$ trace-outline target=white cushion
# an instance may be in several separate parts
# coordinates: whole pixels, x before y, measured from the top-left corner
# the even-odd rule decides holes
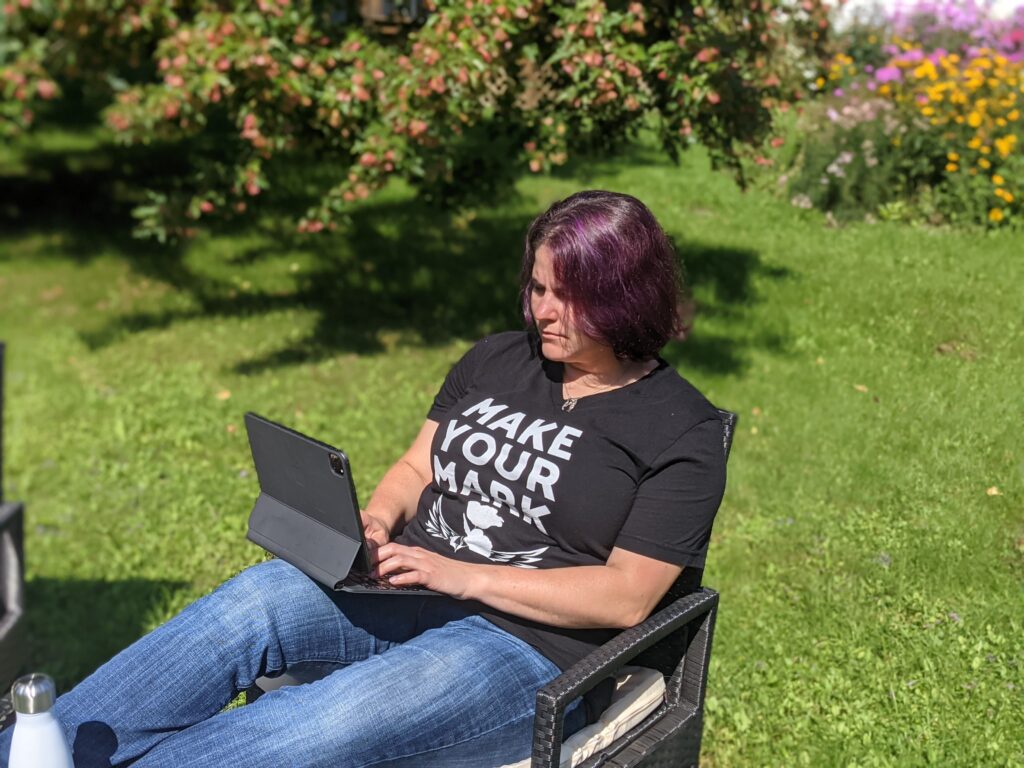
[[[655,670],[637,667],[623,667],[616,676],[616,688],[609,705],[596,723],[585,727],[563,742],[560,759],[560,768],[570,768],[579,764],[597,752],[605,748],[642,721],[664,701],[666,685],[663,675]],[[518,762],[506,765],[501,768],[530,768],[531,757]]]

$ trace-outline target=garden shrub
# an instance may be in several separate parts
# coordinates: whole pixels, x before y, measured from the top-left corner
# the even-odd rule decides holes
[[[284,0],[178,2],[174,0],[8,0],[3,23],[12,42],[0,55],[0,83],[4,83],[0,130],[10,136],[30,123],[33,99],[57,96],[59,82],[84,79],[107,98],[103,118],[119,141],[129,145],[168,142],[179,145],[192,171],[187,176],[153,180],[149,203],[137,208],[141,233],[163,237],[190,233],[202,218],[248,214],[296,162],[316,161],[304,185],[311,204],[297,225],[309,233],[331,227],[353,202],[367,198],[394,177],[410,182],[425,195],[445,202],[489,199],[521,169],[538,173],[563,164],[576,152],[613,149],[652,123],[665,150],[674,156],[696,141],[708,147],[714,160],[739,172],[742,147],[759,145],[770,128],[771,109],[793,97],[792,63],[821,49],[828,37],[826,14],[820,0],[804,0],[798,7],[782,0],[662,2],[606,2],[602,0],[435,0],[424,24],[403,35],[386,36],[337,11],[342,3]]]
[[[823,95],[804,115],[799,127],[804,138],[785,179],[794,204],[831,211],[840,219],[879,214],[883,217],[996,226],[1021,223],[1024,186],[1024,122],[1020,119],[1024,86],[1024,9],[1011,19],[998,22],[985,16],[981,8],[927,3],[893,16],[890,27],[873,33],[887,57],[882,66],[860,35],[854,48],[864,59],[841,53],[834,57],[827,75],[815,83]]]

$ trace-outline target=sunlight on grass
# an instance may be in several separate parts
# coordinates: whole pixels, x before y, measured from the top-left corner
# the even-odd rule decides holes
[[[9,341],[7,493],[28,503],[27,549],[34,664],[69,686],[116,650],[264,554],[243,537],[256,488],[241,417],[249,408],[343,446],[352,457],[363,500],[415,433],[445,372],[478,335],[515,325],[518,260],[525,227],[549,202],[585,186],[636,194],[650,206],[683,251],[700,306],[695,336],[664,355],[718,405],[740,412],[727,496],[717,522],[705,582],[723,593],[706,709],[705,755],[708,765],[1010,765],[1024,762],[1020,596],[1024,549],[1019,383],[1024,380],[1020,240],[881,225],[826,229],[821,218],[758,192],[743,193],[695,153],[676,168],[642,147],[626,159],[581,165],[565,176],[524,179],[508,206],[438,215],[398,188],[354,212],[351,225],[329,237],[301,238],[262,222],[163,251],[110,231],[68,213],[0,235],[0,337]]]

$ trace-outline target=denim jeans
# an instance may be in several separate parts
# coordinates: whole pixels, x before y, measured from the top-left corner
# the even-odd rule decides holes
[[[560,673],[556,666],[529,645],[448,599],[432,597],[362,595],[327,591],[287,563],[274,559],[246,570],[122,652],[58,700],[54,708],[73,747],[76,768],[108,767],[128,763],[136,767],[301,766],[419,768],[497,766],[529,756],[536,691]],[[299,665],[324,662],[341,663],[342,667],[318,682],[271,691],[252,704],[222,712],[225,706],[259,677]],[[585,715],[578,700],[566,711],[566,736],[583,726]],[[0,766],[6,768],[13,728],[0,734]]]

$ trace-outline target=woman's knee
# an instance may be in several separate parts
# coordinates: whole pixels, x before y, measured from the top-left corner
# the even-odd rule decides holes
[[[277,623],[277,618],[308,601],[312,582],[309,578],[283,561],[271,560],[252,566],[222,584],[211,593],[192,604],[183,615],[198,631],[217,634],[250,633],[254,630],[264,630]]]

